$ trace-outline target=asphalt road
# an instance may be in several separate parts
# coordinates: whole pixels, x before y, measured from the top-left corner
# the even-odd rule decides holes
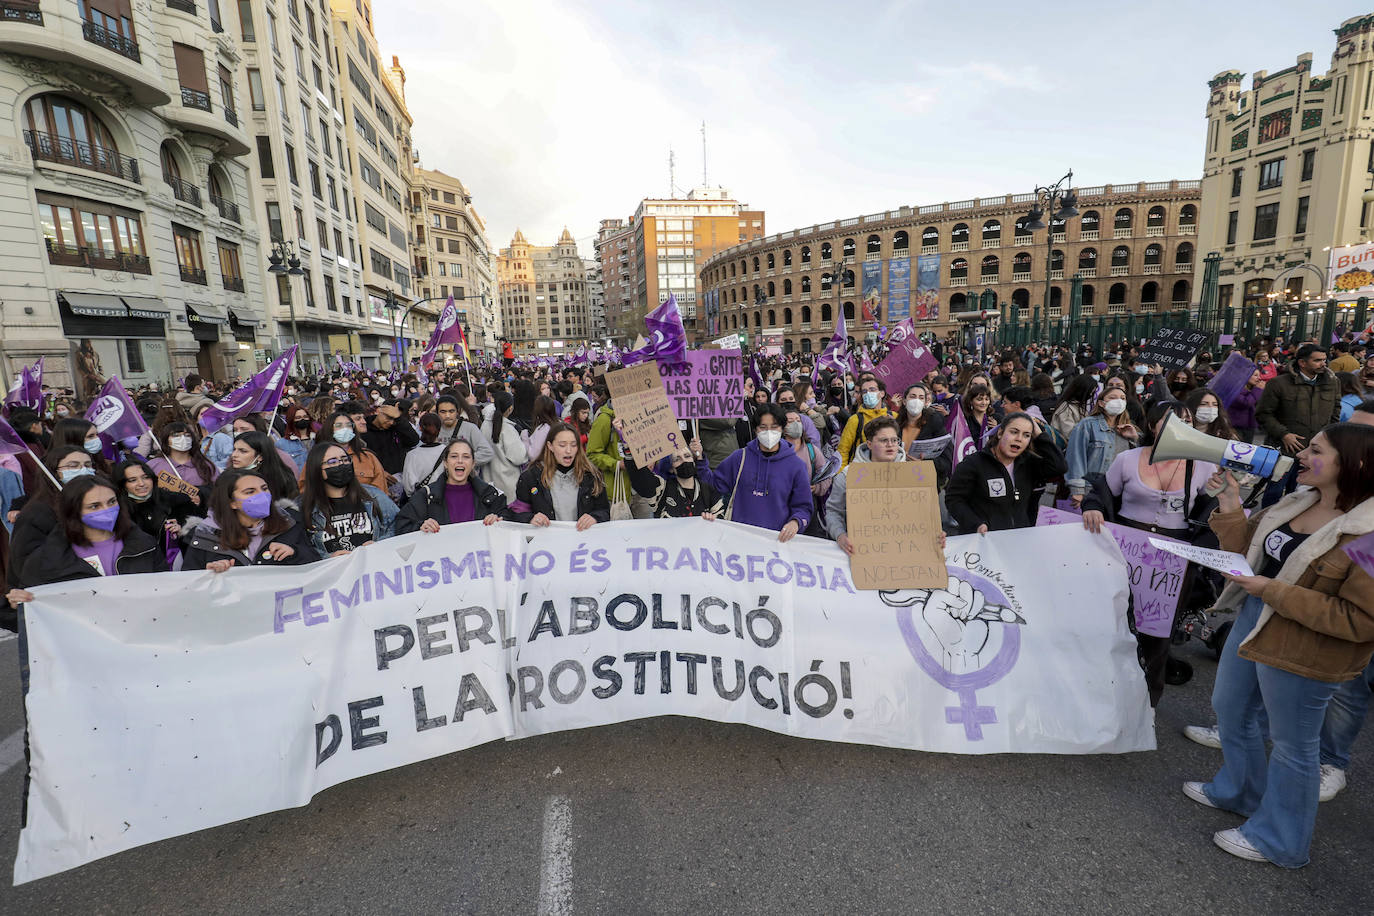
[[[1167,690],[1158,717],[1159,751],[1121,756],[954,756],[805,741],[743,727],[669,718],[485,746],[344,784],[318,795],[311,804],[129,851],[19,888],[0,887],[0,913],[602,913],[1055,913],[1363,914],[1371,911],[1370,852],[1374,826],[1374,740],[1367,731],[1356,746],[1348,790],[1321,808],[1311,865],[1295,872],[1234,859],[1211,845],[1211,832],[1237,824],[1236,817],[1191,803],[1178,790],[1183,779],[1210,777],[1220,754],[1188,742],[1179,732],[1184,723],[1210,721],[1209,692],[1215,666],[1195,642],[1180,650],[1198,669],[1192,684]],[[14,641],[0,642],[0,743],[22,726]],[[8,865],[17,846],[22,763],[0,774],[0,854]]]

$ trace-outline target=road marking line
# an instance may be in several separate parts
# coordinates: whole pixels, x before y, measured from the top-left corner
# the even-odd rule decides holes
[[[17,638],[17,633],[9,632],[0,635],[0,642],[3,642]]]
[[[24,741],[24,730],[21,728],[10,735],[0,742],[0,775],[2,775],[15,765],[23,761],[24,757],[23,739]]]
[[[547,800],[544,815],[538,909],[539,916],[569,916],[572,912],[572,842],[570,809],[567,797],[553,796]]]

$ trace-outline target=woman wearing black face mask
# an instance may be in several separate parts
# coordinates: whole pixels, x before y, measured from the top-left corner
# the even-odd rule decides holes
[[[653,503],[653,518],[670,518],[701,517],[711,521],[723,512],[723,502],[709,482],[698,478],[696,465],[690,449],[684,448],[659,462],[653,470],[639,467],[628,454],[624,464],[635,492]],[[623,435],[623,422],[617,418],[612,423],[617,432]]]
[[[337,443],[322,443],[312,448],[306,459],[301,496],[302,517],[308,520],[308,530],[316,552],[325,557],[347,554],[357,547],[392,536],[397,507],[384,492],[357,480],[349,453]]]

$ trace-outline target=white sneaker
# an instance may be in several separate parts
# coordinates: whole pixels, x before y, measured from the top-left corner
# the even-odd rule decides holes
[[[1206,726],[1188,725],[1183,730],[1184,736],[1200,745],[1220,750],[1221,744],[1218,726],[1204,727]]]
[[[1237,857],[1252,861],[1269,861],[1264,854],[1251,844],[1238,827],[1216,832],[1213,838],[1215,844],[1225,851]]]
[[[1347,781],[1345,770],[1338,768],[1333,765],[1324,764],[1320,765],[1320,778],[1319,801],[1324,802],[1330,800],[1346,787]]]
[[[1204,783],[1197,781],[1189,781],[1182,784],[1182,790],[1185,795],[1192,800],[1202,805],[1213,808],[1219,807],[1208,798],[1203,789]]]

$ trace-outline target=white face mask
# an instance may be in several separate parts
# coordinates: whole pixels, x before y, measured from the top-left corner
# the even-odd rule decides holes
[[[926,401],[920,398],[909,398],[905,403],[908,414],[913,416],[919,414],[925,409]]]
[[[1135,385],[1135,390],[1137,394],[1143,394],[1145,390],[1145,384],[1138,382]]]
[[[1199,407],[1195,413],[1195,417],[1200,423],[1209,424],[1217,419],[1219,414],[1219,409],[1216,407]]]
[[[169,437],[168,443],[173,451],[188,452],[191,448],[193,443],[192,436],[182,434]]]
[[[1124,398],[1114,398],[1103,402],[1103,409],[1106,414],[1113,417],[1118,416],[1126,410],[1126,402]]]
[[[764,429],[758,431],[757,437],[759,442],[763,449],[770,451],[778,447],[782,436],[782,430],[778,429]]]

